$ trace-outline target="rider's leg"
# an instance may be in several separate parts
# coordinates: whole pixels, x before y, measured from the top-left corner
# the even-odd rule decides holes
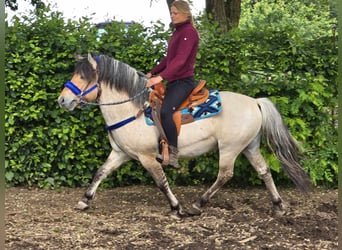
[[[179,168],[178,159],[178,138],[177,129],[175,124],[173,120],[173,114],[177,109],[189,95],[193,89],[195,85],[193,78],[186,78],[171,82],[166,85],[166,94],[163,101],[160,112],[161,122],[162,125],[169,144],[169,151],[170,157],[168,165],[173,166],[171,167]]]

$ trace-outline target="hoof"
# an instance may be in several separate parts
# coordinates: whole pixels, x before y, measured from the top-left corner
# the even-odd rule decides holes
[[[189,217],[188,213],[183,210],[181,206],[180,206],[176,209],[170,209],[172,210],[168,213],[168,217],[169,216],[175,219],[179,220],[186,217]]]
[[[200,210],[197,206],[193,205],[187,212],[189,216],[197,216],[201,215],[202,212],[201,209]]]
[[[89,208],[89,205],[87,204],[83,201],[79,201],[77,205],[76,209],[79,210],[83,211]]]
[[[285,215],[287,211],[288,205],[287,203],[283,202],[276,204],[273,205],[273,212],[272,210],[273,216],[280,217]]]
[[[174,210],[170,212],[169,211],[168,216],[176,220],[180,220],[184,217],[182,216],[181,216],[179,212],[176,210]]]
[[[284,210],[274,209],[273,208],[272,215],[275,217],[281,217],[285,215],[285,211]]]

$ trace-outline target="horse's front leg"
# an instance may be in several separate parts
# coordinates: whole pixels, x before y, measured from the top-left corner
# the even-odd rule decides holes
[[[124,163],[130,160],[130,159],[127,155],[120,151],[118,151],[112,150],[109,156],[105,162],[97,171],[92,181],[92,182],[86,191],[81,201],[78,202],[77,209],[82,210],[89,208],[91,200],[94,198],[97,189],[101,182],[110,174]]]
[[[164,171],[161,165],[155,159],[155,157],[151,157],[141,156],[139,159],[145,168],[151,175],[159,189],[161,190],[168,200],[169,203],[171,208],[171,212],[168,214],[171,216],[178,219],[179,219],[188,215],[183,211],[183,209],[178,200],[172,192],[170,188]]]

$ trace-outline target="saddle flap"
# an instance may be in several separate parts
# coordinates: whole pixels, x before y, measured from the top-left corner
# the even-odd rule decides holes
[[[195,95],[203,89],[206,83],[206,82],[205,80],[201,80],[198,84],[193,90],[191,93],[191,95]]]
[[[165,85],[161,82],[154,85],[154,91],[156,91],[158,95],[163,96],[165,95],[166,89]]]
[[[206,81],[205,80],[201,80],[198,84],[193,90],[190,94],[188,98],[184,100],[184,101],[178,109],[179,110],[189,107],[190,108],[201,104],[206,101],[209,95],[209,91],[208,89],[204,87],[206,83]]]
[[[166,92],[166,88],[165,85],[161,82],[159,83],[154,85],[153,88],[153,89],[149,96],[149,102],[154,109],[156,108],[155,105],[156,101],[157,102],[161,104],[164,98]]]

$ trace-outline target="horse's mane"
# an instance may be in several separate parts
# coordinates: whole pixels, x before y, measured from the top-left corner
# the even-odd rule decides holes
[[[117,60],[105,55],[101,55],[96,58],[100,59],[98,61],[99,76],[98,82],[104,84],[109,85],[111,89],[114,89],[119,92],[124,92],[128,94],[129,98],[133,98],[132,102],[139,107],[143,106],[148,97],[148,91],[141,92],[146,89],[146,83],[147,79],[138,74],[137,70],[127,64]],[[96,77],[96,73],[93,69],[86,56],[80,60],[78,62],[75,68],[75,72],[80,74],[89,81],[95,81]],[[136,95],[140,93],[143,93],[137,97]]]
[[[132,98],[146,89],[146,83],[147,79],[141,76],[137,71],[137,70],[127,64],[117,60],[105,55],[99,55],[99,82],[109,85],[111,89],[115,88],[114,89],[119,92],[124,92],[128,94],[129,98]],[[140,107],[143,106],[148,97],[148,92],[146,91],[143,94],[138,96],[131,101]]]

